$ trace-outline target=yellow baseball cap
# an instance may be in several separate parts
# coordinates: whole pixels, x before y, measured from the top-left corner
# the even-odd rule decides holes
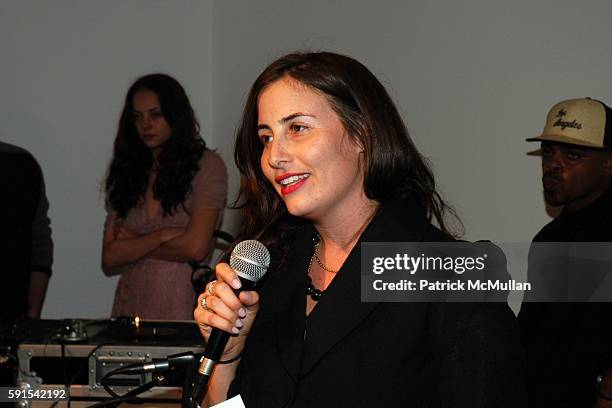
[[[588,98],[566,100],[558,103],[552,107],[548,114],[544,130],[540,136],[526,139],[527,141],[554,142],[603,149],[612,148],[612,109],[602,102]]]

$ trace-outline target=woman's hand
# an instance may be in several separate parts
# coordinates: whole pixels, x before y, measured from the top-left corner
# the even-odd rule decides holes
[[[213,248],[213,235],[216,223],[218,219],[220,210],[216,209],[203,208],[199,208],[194,210],[190,216],[189,223],[185,229],[180,228],[180,234],[176,235],[176,228],[159,230],[166,235],[161,237],[164,243],[147,255],[150,257],[163,260],[167,260],[177,262],[199,262],[206,257]]]
[[[177,227],[167,227],[159,230],[161,237],[162,242],[166,242],[176,238],[184,234],[185,234],[186,230],[185,228]]]
[[[186,230],[185,228],[177,227],[165,227],[153,233],[160,233],[160,238],[162,242],[166,242],[178,237],[184,234]],[[115,239],[120,240],[132,239],[136,238],[141,237],[141,235],[125,226],[122,222],[116,226],[115,233]]]
[[[127,239],[131,239],[139,237],[139,234],[121,224],[120,223],[117,227],[116,232],[116,239],[120,240]]]
[[[142,235],[126,227],[123,220],[117,217],[114,212],[108,214],[105,224],[102,253],[102,268],[108,276],[123,272],[118,268],[137,261],[142,258],[147,256],[165,243],[183,235],[186,231],[185,228],[175,227],[168,227],[159,229]]]
[[[233,334],[225,348],[222,359],[228,360],[242,353],[246,339],[259,308],[259,295],[254,291],[241,292],[238,298],[233,291],[240,288],[240,282],[234,270],[227,263],[220,263],[216,268],[217,280],[207,284],[205,292],[198,297],[198,305],[194,312],[194,317],[204,338],[208,341],[209,336],[213,327]],[[202,305],[202,299],[205,299],[206,309]]]

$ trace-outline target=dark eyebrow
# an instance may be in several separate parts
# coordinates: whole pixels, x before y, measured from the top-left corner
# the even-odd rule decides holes
[[[157,106],[152,108],[151,108],[146,111],[148,112],[152,112],[157,110],[161,111],[161,107]],[[141,113],[143,112],[133,109],[132,109],[133,113],[143,114]]]
[[[282,125],[298,117],[300,117],[304,116],[309,117],[316,118],[316,116],[311,114],[308,114],[300,112],[296,112],[280,119],[278,123]],[[265,124],[259,124],[257,128],[258,131],[263,129],[270,130],[269,126]]]

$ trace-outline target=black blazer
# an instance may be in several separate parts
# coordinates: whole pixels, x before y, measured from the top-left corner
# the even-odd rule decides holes
[[[524,406],[524,390],[520,366],[520,350],[515,319],[506,304],[365,303],[360,302],[360,244],[356,245],[319,303],[307,318],[305,292],[307,266],[313,250],[314,227],[308,225],[300,229],[284,263],[271,274],[261,293],[261,308],[248,339],[236,377],[227,396],[241,395],[247,408],[264,407],[450,407],[501,407],[516,408]],[[385,242],[446,241],[450,239],[429,223],[420,207],[409,199],[383,205],[361,237],[360,242]]]

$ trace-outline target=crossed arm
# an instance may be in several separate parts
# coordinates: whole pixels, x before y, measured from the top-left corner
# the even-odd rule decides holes
[[[181,262],[198,261],[203,259],[210,250],[212,236],[220,209],[199,208],[192,212],[188,226],[184,228],[166,227],[146,234],[140,235],[121,225],[115,218],[107,223],[104,233],[102,256],[102,268],[107,275],[116,274],[118,268],[143,258],[150,258]]]

